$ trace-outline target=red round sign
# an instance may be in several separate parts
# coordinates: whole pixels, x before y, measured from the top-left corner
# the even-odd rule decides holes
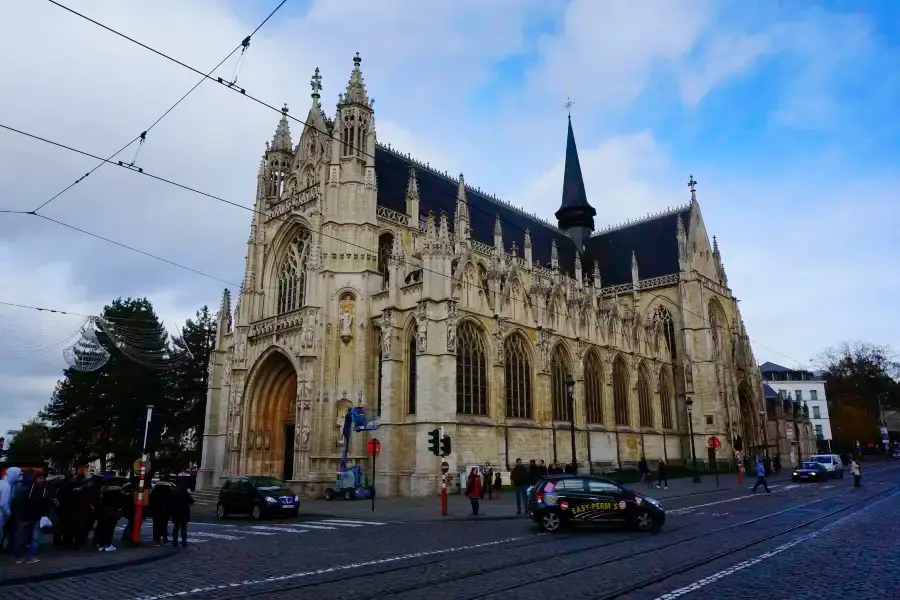
[[[367,441],[366,451],[369,456],[376,456],[380,453],[381,449],[381,444],[379,440],[374,438]]]
[[[708,443],[707,444],[708,448],[719,449],[721,446],[720,440],[715,436],[713,436],[708,439]]]

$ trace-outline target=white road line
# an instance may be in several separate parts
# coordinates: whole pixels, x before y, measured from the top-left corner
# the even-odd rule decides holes
[[[261,526],[251,526],[251,529],[265,531],[276,531],[286,533],[305,533],[308,531],[293,528],[285,527]]]
[[[673,600],[687,594],[698,590],[726,577],[760,563],[781,553],[801,543],[815,538],[838,525],[856,517],[897,496],[900,492],[895,493],[827,525],[819,530],[803,536],[756,557],[739,563],[700,580],[696,581],[689,585],[672,591],[656,598],[655,600]]]
[[[233,583],[212,585],[174,592],[167,592],[137,597],[133,600],[162,600],[197,595],[222,590],[252,587],[266,584],[310,577],[318,575],[328,574],[426,557],[463,552],[488,547],[498,546],[530,538],[535,536],[520,536],[517,537],[471,545],[401,555],[357,563],[353,563],[335,566],[312,571],[306,571],[271,577],[263,579],[238,581]]]
[[[235,540],[244,539],[243,537],[230,535],[210,533],[211,532],[204,532],[192,531],[190,535],[193,536],[225,540]]]
[[[317,524],[320,523],[324,525],[332,525],[340,527],[349,527],[354,528],[363,527],[365,526],[361,524],[341,522],[331,521],[316,521]]]
[[[308,523],[292,523],[291,526],[294,527],[309,529],[328,530],[334,530],[338,528],[332,526],[315,525]]]
[[[250,535],[267,536],[276,535],[275,533],[271,532],[259,531],[255,531],[243,529],[241,533]]]
[[[706,507],[742,500],[754,497],[760,494],[751,493],[745,495],[727,499],[691,506],[676,509],[666,510],[668,516],[673,516],[691,513],[696,509]],[[773,485],[768,487],[775,493],[776,487],[778,492],[788,491],[803,486],[799,485],[777,486]],[[665,498],[660,501],[665,503]]]
[[[317,522],[328,523],[333,523],[337,524],[342,523],[348,523],[364,525],[384,525],[387,523],[380,522],[364,521],[344,519],[325,519]]]

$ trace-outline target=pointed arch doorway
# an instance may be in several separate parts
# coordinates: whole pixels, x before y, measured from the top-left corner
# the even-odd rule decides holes
[[[262,358],[255,367],[250,398],[249,422],[247,428],[249,441],[246,462],[246,474],[274,476],[286,481],[294,478],[295,411],[297,388],[297,373],[291,361],[281,351],[273,350]]]

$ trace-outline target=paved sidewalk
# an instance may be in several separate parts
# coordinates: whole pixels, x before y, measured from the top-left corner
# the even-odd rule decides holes
[[[515,493],[505,488],[499,500],[484,499],[480,504],[479,517],[472,516],[469,500],[460,494],[450,494],[448,498],[448,517],[441,517],[440,496],[411,498],[397,497],[375,499],[375,511],[370,500],[347,501],[343,500],[310,500],[300,503],[300,515],[320,517],[324,516],[351,519],[374,519],[407,522],[451,521],[466,520],[501,520],[523,518],[516,514]],[[651,488],[639,483],[625,484],[627,488],[661,499],[692,496],[702,494],[711,494],[752,486],[756,477],[744,477],[743,487],[738,485],[736,473],[719,474],[719,484],[717,488],[715,475],[702,475],[700,483],[695,484],[690,477],[670,480],[668,489]],[[779,476],[768,477],[769,483],[790,480],[791,472],[783,470]]]
[[[53,546],[51,536],[45,534],[38,556],[40,562],[32,564],[26,563],[16,564],[11,553],[0,554],[0,587],[57,579],[118,569],[156,561],[178,553],[168,548],[155,547],[149,543],[145,543],[137,548],[117,547],[116,551],[110,553],[94,551],[86,549],[76,550],[61,549]]]

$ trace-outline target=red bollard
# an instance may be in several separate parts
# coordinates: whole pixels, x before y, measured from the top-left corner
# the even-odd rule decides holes
[[[442,516],[448,516],[448,498],[446,482],[446,475],[442,475],[441,503],[441,512]]]
[[[743,484],[743,470],[742,465],[739,464],[737,470],[737,474],[738,484],[741,485]]]
[[[142,456],[140,467],[139,483],[134,510],[134,518],[132,523],[131,538],[133,544],[138,545],[140,542],[140,536],[142,525],[142,518],[144,490],[146,466],[146,456]]]

